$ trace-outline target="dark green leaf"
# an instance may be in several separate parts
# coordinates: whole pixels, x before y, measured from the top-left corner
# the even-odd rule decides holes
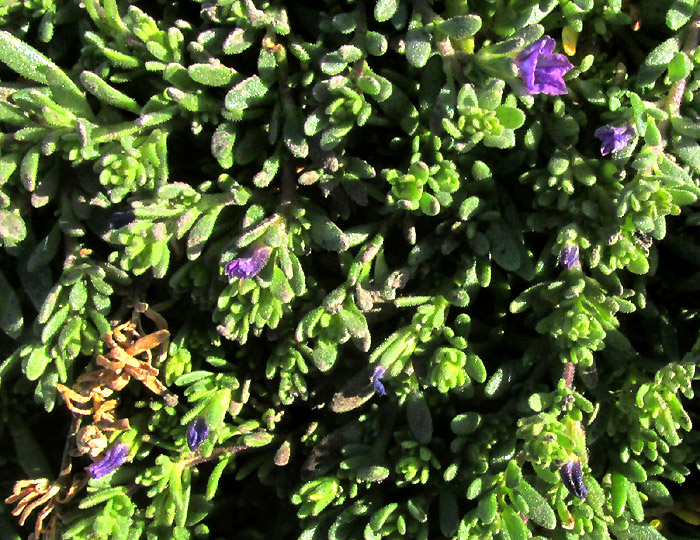
[[[409,30],[406,37],[406,57],[409,63],[416,67],[423,67],[427,62],[432,48],[430,36],[421,28]]]
[[[459,509],[457,500],[454,494],[444,490],[440,495],[439,502],[439,519],[440,529],[443,535],[448,538],[453,536],[459,524]]]
[[[28,478],[52,478],[52,469],[43,451],[42,445],[38,443],[25,419],[18,417],[9,418],[5,423],[9,430],[14,444],[17,459],[24,472]]]
[[[23,320],[21,308],[18,296],[4,275],[0,270],[0,299],[2,299],[2,308],[0,308],[0,328],[11,338],[16,339],[19,335],[23,327]]]
[[[455,416],[451,423],[451,430],[457,435],[468,435],[474,432],[478,428],[481,423],[481,416],[475,412],[469,412]]]
[[[407,398],[406,413],[410,428],[417,441],[423,444],[427,444],[432,440],[433,428],[432,418],[427,403],[423,394],[414,392]]]

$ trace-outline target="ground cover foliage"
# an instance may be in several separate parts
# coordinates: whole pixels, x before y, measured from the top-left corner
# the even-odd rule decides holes
[[[0,328],[1,538],[100,540],[243,538],[525,540],[529,538],[651,540],[700,538],[698,405],[693,400],[699,339],[700,226],[700,97],[697,0],[375,0],[157,2],[28,0],[0,2]]]

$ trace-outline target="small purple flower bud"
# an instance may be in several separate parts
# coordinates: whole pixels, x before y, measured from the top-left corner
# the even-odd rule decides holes
[[[208,437],[209,433],[209,429],[204,418],[202,417],[198,417],[189,424],[187,432],[187,444],[191,452],[197,450]]]
[[[382,365],[377,365],[374,370],[371,381],[375,392],[382,396],[386,395],[386,392],[381,380],[387,369],[387,367]]]
[[[586,500],[587,490],[583,482],[583,475],[580,460],[576,459],[577,460],[570,461],[561,466],[559,470],[562,481],[570,493],[581,500]]]
[[[573,66],[564,55],[553,53],[556,44],[555,40],[549,36],[545,36],[529,46],[517,55],[516,62],[519,74],[525,84],[529,95],[538,94],[556,95],[567,94],[567,89],[563,77]]]
[[[580,266],[579,259],[579,247],[571,244],[566,244],[560,252],[559,257],[559,263],[564,267],[570,270],[571,269]]]
[[[260,272],[267,262],[271,251],[270,247],[260,247],[255,249],[250,256],[236,259],[224,265],[224,270],[230,279],[238,278],[241,279],[254,277]]]
[[[107,449],[102,460],[94,463],[86,468],[92,479],[98,479],[112,473],[118,468],[127,460],[129,453],[129,449],[125,444],[119,443]]]
[[[593,135],[601,141],[601,155],[605,156],[613,152],[619,151],[627,146],[634,135],[635,131],[633,127],[628,125],[618,127],[612,126],[605,126],[598,128]]]

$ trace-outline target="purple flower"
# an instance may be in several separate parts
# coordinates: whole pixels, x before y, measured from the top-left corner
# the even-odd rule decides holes
[[[575,459],[562,465],[559,470],[561,478],[565,486],[571,494],[580,499],[585,500],[588,491],[583,483],[583,475],[581,467],[581,463],[579,459]]]
[[[128,459],[129,449],[125,444],[119,443],[112,446],[105,452],[102,460],[94,463],[86,468],[93,479],[98,479],[112,473],[118,468]]]
[[[255,249],[250,256],[236,259],[224,265],[224,270],[230,279],[239,278],[239,279],[250,278],[256,275],[260,272],[267,262],[271,251],[269,247],[260,247]]]
[[[386,392],[381,380],[387,369],[387,367],[382,365],[377,365],[374,370],[371,381],[375,392],[382,396],[386,395]]]
[[[549,36],[545,36],[519,53],[516,59],[519,75],[525,83],[529,95],[538,94],[559,95],[568,93],[563,78],[566,73],[574,67],[563,54],[554,54],[555,40]]]
[[[566,244],[560,252],[559,257],[559,263],[564,267],[570,270],[575,267],[580,266],[579,259],[579,250],[577,246],[570,244]]]
[[[191,452],[197,450],[208,437],[209,433],[209,429],[204,418],[202,417],[198,417],[189,424],[187,432],[187,444]]]
[[[628,124],[620,127],[610,126],[605,126],[598,128],[593,135],[601,141],[601,155],[605,156],[613,152],[619,151],[627,146],[635,133],[634,128]]]

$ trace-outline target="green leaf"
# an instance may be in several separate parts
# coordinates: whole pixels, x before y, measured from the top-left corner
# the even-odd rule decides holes
[[[692,137],[686,136],[672,137],[672,147],[678,157],[683,162],[691,167],[695,173],[700,173],[700,146]]]
[[[78,280],[73,286],[70,291],[69,296],[69,305],[73,311],[80,311],[86,303],[88,298],[88,293],[87,288],[83,280]]]
[[[673,499],[667,487],[659,480],[649,480],[641,484],[642,489],[650,498],[664,506],[673,506]]]
[[[251,106],[255,104],[265,96],[268,89],[259,76],[255,75],[242,81],[232,88],[227,94],[225,98],[225,107],[234,114],[232,119],[237,120],[242,119],[243,112]]]
[[[133,99],[118,90],[106,82],[100,77],[94,73],[89,71],[83,71],[80,76],[81,83],[86,90],[99,99],[101,103],[107,104],[133,113],[138,114],[140,110],[139,104]]]
[[[10,210],[0,209],[0,239],[6,246],[13,246],[19,244],[26,236],[26,226],[18,210]]]
[[[628,532],[629,534],[629,538],[636,540],[667,540],[667,538],[660,533],[653,527],[647,523],[641,524],[630,523]]]
[[[451,422],[451,429],[456,435],[461,436],[468,435],[474,432],[480,425],[482,420],[481,415],[475,412],[469,412],[455,416]]]
[[[7,31],[0,31],[0,61],[22,76],[45,85],[48,84],[45,73],[41,69],[41,67],[50,64],[50,60],[38,51],[15,37]]]
[[[41,336],[42,342],[46,344],[58,331],[65,321],[69,313],[69,305],[64,305],[53,313],[43,328]]]
[[[188,72],[191,79],[196,82],[202,84],[215,87],[226,86],[230,83],[233,77],[236,72],[232,69],[219,63],[200,63],[188,66]]]
[[[501,515],[503,529],[511,540],[526,540],[530,537],[529,530],[524,523],[521,517],[509,507],[505,507]]]
[[[268,445],[274,439],[274,435],[270,433],[264,431],[260,431],[252,434],[247,435],[243,437],[244,445],[248,447],[260,447]]]
[[[212,137],[211,146],[212,154],[223,169],[229,169],[234,163],[234,155],[233,150],[236,138],[236,129],[233,123],[224,122],[218,125]]]
[[[517,487],[520,482],[522,478],[522,473],[520,467],[514,459],[511,459],[508,464],[506,468],[505,481],[506,485],[509,489],[513,489]]]
[[[372,483],[381,482],[389,476],[391,471],[387,467],[376,465],[371,466],[361,467],[357,472],[357,479],[363,482],[367,482]]]
[[[24,324],[19,298],[9,282],[7,280],[4,274],[0,270],[0,299],[2,299],[2,307],[0,310],[0,328],[10,337],[15,339],[19,336]]]
[[[371,528],[375,531],[379,531],[379,530],[390,516],[398,507],[398,503],[392,503],[385,506],[379,510],[374,513],[370,519],[369,524]]]
[[[633,517],[636,521],[640,522],[644,520],[644,512],[641,499],[638,491],[634,483],[628,483],[627,489],[628,487],[627,502],[628,506]]]
[[[323,372],[328,371],[335,363],[337,356],[337,345],[321,339],[319,339],[316,344],[312,352],[312,360],[318,369]]]
[[[496,116],[501,124],[508,129],[518,129],[525,123],[525,114],[517,108],[504,105],[501,105],[496,108]]]
[[[495,371],[489,380],[486,384],[484,391],[487,398],[492,398],[496,397],[498,393],[502,390],[505,376],[504,369],[500,368]]]
[[[485,382],[487,375],[486,369],[481,359],[477,355],[470,351],[467,354],[467,358],[465,366],[468,375],[477,382],[481,383]]]
[[[432,195],[426,192],[421,195],[419,202],[420,208],[423,213],[428,216],[434,216],[438,214],[440,210],[440,205],[437,199]]]
[[[316,214],[309,216],[312,224],[311,233],[312,239],[323,248],[331,251],[335,251],[339,252],[347,250],[349,246],[348,240],[339,227],[323,215]]]
[[[231,388],[225,388],[215,392],[207,401],[207,406],[204,411],[204,418],[211,431],[217,431],[221,428],[225,415],[228,410],[231,403]],[[215,437],[210,436],[206,443],[211,442],[213,445]]]
[[[36,189],[40,150],[37,146],[31,148],[25,153],[20,166],[20,177],[23,185],[27,191],[32,192]]]
[[[305,158],[308,154],[309,150],[309,146],[304,136],[303,127],[303,121],[300,110],[297,106],[284,107],[284,122],[282,132],[283,141],[294,157],[299,158]]]
[[[355,62],[361,58],[362,58],[362,52],[358,47],[351,45],[343,45],[338,50],[326,54],[321,58],[320,63],[321,70],[328,75],[338,75],[346,68],[348,64]]]
[[[109,488],[101,489],[87,496],[80,501],[79,508],[85,509],[93,507],[118,496],[124,495],[124,487],[115,487],[113,488]]]
[[[529,510],[527,516],[536,523],[541,526],[551,530],[555,529],[557,523],[556,516],[552,508],[545,498],[533,487],[525,480],[521,480],[517,489],[520,494],[528,505]]]
[[[187,256],[189,260],[193,260],[199,257],[203,249],[205,244],[211,235],[217,220],[219,214],[224,207],[221,205],[217,205],[199,218],[196,223],[189,232],[187,244]]]
[[[369,31],[365,34],[366,44],[366,49],[369,54],[375,56],[382,56],[388,50],[388,42],[385,36],[378,32],[373,31]],[[385,97],[381,99],[385,99]]]
[[[476,196],[471,196],[464,200],[461,204],[458,213],[460,220],[465,221],[469,219],[469,218],[478,207],[480,203],[480,199]]]
[[[77,317],[71,317],[63,326],[59,334],[57,341],[58,348],[63,351],[66,356],[71,358],[75,356],[72,343],[77,341],[79,346],[80,332],[82,325],[82,318],[75,316]],[[59,366],[58,361],[62,359],[60,357],[56,359],[57,367]]]
[[[426,64],[431,53],[432,48],[430,36],[422,28],[410,29],[406,36],[406,57],[409,63],[416,67],[422,67]]]
[[[465,16],[457,16],[448,19],[439,25],[439,29],[451,38],[460,39],[466,39],[475,35],[480,29],[482,25],[482,22],[480,17],[476,15],[469,15]]]
[[[224,454],[214,468],[207,482],[207,486],[205,496],[207,500],[212,500],[216,493],[220,479],[226,467],[229,463],[231,459],[231,455]]]
[[[58,249],[61,237],[61,228],[56,224],[51,230],[47,236],[39,242],[33,250],[27,262],[27,268],[31,273],[39,270],[45,271],[48,264],[54,257]]]
[[[639,253],[638,256],[630,261],[628,267],[629,271],[639,275],[645,275],[649,270],[649,263],[646,257]]]
[[[255,41],[255,31],[249,27],[247,28],[237,28],[229,34],[223,44],[223,54],[230,55],[241,53],[253,45]]]
[[[616,517],[621,515],[626,503],[628,491],[627,487],[629,482],[625,476],[616,472],[612,472],[611,479],[610,506],[612,515]]]
[[[669,28],[674,31],[678,30],[689,21],[693,13],[693,11],[697,3],[697,0],[675,0],[666,14],[666,23]]]
[[[686,54],[683,52],[677,52],[667,66],[668,72],[671,82],[677,82],[687,77],[693,69],[693,64]]]
[[[90,119],[93,118],[92,110],[84,94],[63,70],[54,64],[50,62],[48,64],[40,66],[38,69],[44,73],[47,84],[51,92],[53,98],[57,104],[73,112],[76,116]]]
[[[374,11],[374,15],[375,19],[379,22],[383,22],[387,21],[393,17],[398,8],[398,0],[377,0]]]
[[[647,86],[651,85],[662,75],[673,58],[680,48],[680,42],[678,38],[674,37],[668,39],[652,50],[640,68],[638,76],[638,83],[642,86]]]
[[[477,498],[481,495],[483,487],[482,477],[476,477],[471,483],[468,487],[466,493],[466,499],[473,500]]]
[[[270,291],[275,298],[284,304],[288,303],[293,299],[294,295],[291,289],[289,281],[282,270],[278,266],[274,266],[272,278],[270,286]]]
[[[42,347],[36,347],[28,356],[24,358],[23,365],[23,371],[28,379],[31,381],[37,380],[44,372],[51,360],[46,354],[46,350]]]
[[[492,247],[492,255],[495,262],[504,269],[510,272],[515,272],[521,268],[520,250],[518,244],[518,240],[513,236],[514,232],[501,223],[496,221],[486,232]]]
[[[477,515],[483,524],[490,524],[496,516],[498,508],[498,501],[495,493],[491,492],[488,496],[482,497],[479,501],[477,509]]]

